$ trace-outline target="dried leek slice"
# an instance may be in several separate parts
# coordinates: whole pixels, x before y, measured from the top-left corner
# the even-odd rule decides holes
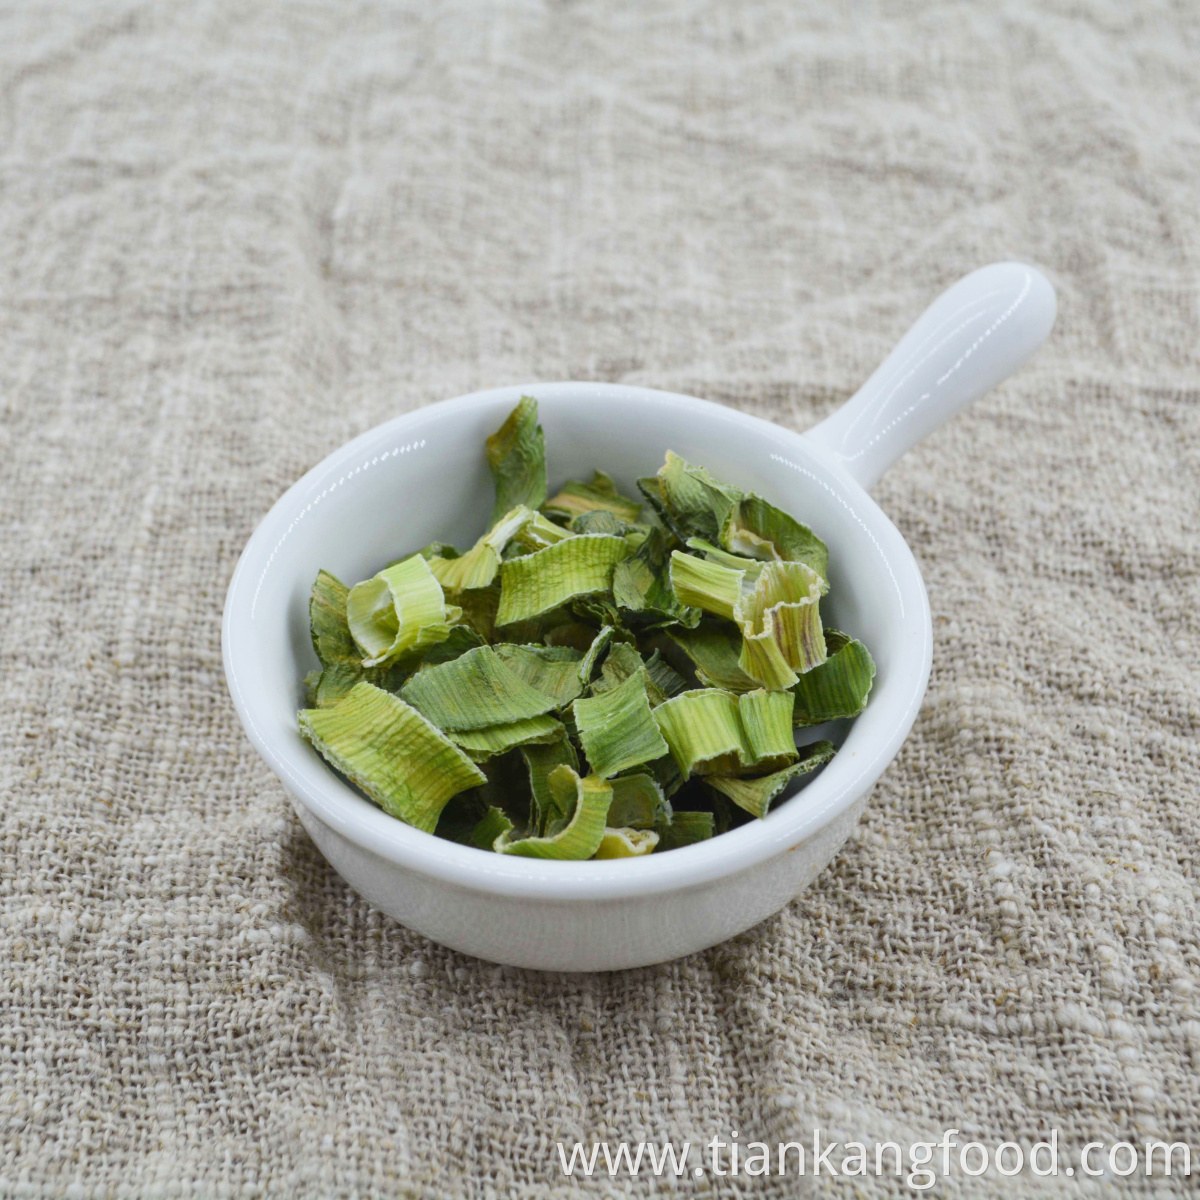
[[[696,774],[738,774],[757,766],[771,767],[796,756],[791,734],[791,705],[783,698],[791,695],[786,692],[752,692],[740,697],[717,689],[701,689],[682,693],[652,711],[684,779]]]
[[[700,618],[699,610],[681,603],[672,589],[666,568],[670,560],[668,537],[661,529],[653,528],[631,556],[617,564],[614,570],[612,584],[613,599],[619,608],[661,621],[679,622],[693,627]]]
[[[675,551],[670,559],[670,583],[675,596],[681,604],[693,606],[726,619],[734,620],[743,595],[746,579],[746,572],[728,567],[716,562]]]
[[[443,591],[426,560],[419,555],[414,555],[353,586],[348,595],[346,606],[348,625],[354,640],[363,653],[362,665],[368,667],[390,663],[406,655],[418,652],[446,638],[462,612],[446,605]]]
[[[709,839],[714,835],[714,818],[712,813],[699,811],[675,811],[669,821],[655,827],[660,836],[656,852],[663,852]]]
[[[403,698],[441,728],[448,731],[474,730],[542,715],[556,707],[556,699],[531,686],[510,669],[491,646],[483,646],[466,652],[452,661],[419,672],[408,681],[401,692]]]
[[[669,819],[672,809],[660,786],[650,774],[640,772],[611,778],[612,798],[607,816],[607,823],[610,827],[651,828],[662,821]]]
[[[819,741],[803,748],[798,761],[778,771],[755,778],[744,778],[706,775],[704,782],[750,814],[760,818],[765,817],[772,803],[795,778],[813,771],[833,757],[835,749],[831,742]]]
[[[502,554],[512,542],[532,552],[574,535],[551,522],[538,512],[523,505],[518,505],[507,513],[464,554],[451,557],[429,556],[430,569],[446,592],[456,597],[462,592],[486,587],[493,583],[499,572]]]
[[[593,697],[576,700],[573,706],[573,715],[583,749],[593,773],[605,778],[668,754],[669,748],[658,727],[646,694],[644,671],[639,671],[613,689]]]
[[[819,610],[819,600],[828,588],[824,579],[811,568],[801,562],[771,562],[764,567],[752,590],[738,606],[737,617],[744,637],[739,663],[743,671],[771,689],[792,687],[799,675],[825,661],[826,649]]]
[[[611,799],[611,788],[607,782],[591,774],[582,778],[570,766],[557,766],[549,774],[546,782],[555,808],[567,814],[565,818],[551,823],[545,835],[514,838],[512,832],[502,833],[495,842],[494,849],[501,853],[546,859],[580,860],[593,857],[605,833],[605,820]]]
[[[482,762],[512,749],[538,743],[550,743],[560,741],[565,735],[565,726],[553,717],[546,714],[523,718],[505,723],[464,730],[451,731],[448,736],[476,762]]]
[[[578,679],[582,689],[589,686],[595,674],[597,666],[611,644],[615,631],[614,626],[604,623],[600,628],[584,656],[579,663],[577,670]]]
[[[546,514],[569,520],[588,512],[601,510],[609,512],[626,523],[636,523],[640,516],[642,505],[637,501],[624,496],[617,491],[612,479],[606,473],[596,470],[590,483],[569,482],[552,498],[542,506]]]
[[[729,624],[708,619],[703,621],[694,629],[679,627],[670,629],[668,635],[674,643],[680,647],[692,662],[700,682],[708,686],[738,693],[754,690],[762,686],[760,682],[744,672],[739,665],[742,639],[737,629]]]
[[[522,747],[520,752],[527,770],[531,791],[531,809],[529,825],[532,832],[543,833],[549,821],[563,819],[567,814],[557,808],[557,802],[549,787],[548,779],[551,772],[559,766],[568,766],[578,773],[579,766],[578,756],[570,739],[565,736],[556,741],[544,744],[534,744]]]
[[[524,395],[498,430],[486,439],[486,451],[495,486],[496,497],[490,523],[495,525],[511,510],[519,505],[538,510],[545,501],[547,493],[543,430],[538,422],[537,401]]]
[[[480,849],[491,851],[497,839],[511,831],[514,827],[512,821],[504,810],[492,805],[483,817],[471,830],[468,836],[468,843]]]
[[[622,538],[605,535],[577,535],[532,554],[503,562],[500,569],[501,595],[496,621],[498,625],[506,625],[545,614],[574,598],[607,591],[610,587],[614,565],[630,553],[628,543]]]
[[[358,786],[386,812],[419,829],[432,833],[442,810],[451,797],[468,788],[484,783],[487,777],[439,729],[401,699],[363,681],[332,707],[302,710],[299,714],[300,730],[329,763]]]
[[[663,505],[670,512],[674,524],[688,536],[698,535],[716,542],[731,513],[743,496],[743,492],[714,478],[703,468],[690,463],[668,450],[663,467],[658,472],[659,489]]]
[[[390,691],[402,683],[408,671],[398,667],[363,668],[361,652],[351,636],[347,620],[346,607],[349,589],[333,575],[321,570],[314,583],[310,600],[310,630],[313,646],[322,667],[307,682],[310,707],[324,707],[335,703],[358,683],[365,680]]]
[[[659,843],[659,834],[653,830],[616,827],[606,827],[594,857],[598,860],[641,856],[651,853]]]
[[[501,643],[494,647],[496,653],[509,669],[538,691],[554,698],[556,707],[563,707],[581,694],[583,687],[579,677],[580,652],[568,646],[554,646]]]
[[[863,644],[843,633],[827,628],[824,632],[827,657],[825,661],[800,676],[792,691],[795,698],[794,723],[798,725],[812,725],[839,718],[855,717],[864,708],[876,673],[875,661]]]
[[[810,529],[760,497],[751,494],[744,497],[737,506],[731,509],[720,531],[721,547],[734,554],[762,560],[776,559],[804,563],[824,579],[828,577],[828,551],[823,541]]]

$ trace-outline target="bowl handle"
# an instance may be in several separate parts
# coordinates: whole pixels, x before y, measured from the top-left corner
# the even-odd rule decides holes
[[[869,489],[898,457],[959,410],[1013,373],[1038,349],[1051,330],[1057,313],[1054,287],[1037,269],[1020,263],[1002,262],[983,267],[961,278],[928,307],[877,370],[848,402],[805,434],[835,458],[864,487]]]

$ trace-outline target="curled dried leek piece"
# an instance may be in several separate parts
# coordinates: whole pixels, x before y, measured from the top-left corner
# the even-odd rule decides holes
[[[350,634],[363,653],[362,666],[369,667],[390,663],[404,656],[417,653],[445,639],[461,614],[460,610],[446,605],[443,591],[426,560],[417,553],[351,588],[345,603]]]
[[[640,772],[616,777],[610,780],[612,797],[606,823],[611,827],[627,827],[637,829],[653,828],[656,824],[670,819],[672,809],[657,781],[648,773]]]
[[[559,741],[565,734],[565,727],[561,722],[547,715],[538,715],[507,722],[470,729],[451,731],[448,736],[475,761],[482,762],[513,749],[539,743],[549,743]]]
[[[606,827],[594,857],[599,860],[641,856],[651,853],[659,843],[660,836],[655,830],[617,827]]]
[[[721,546],[730,553],[756,559],[793,561],[803,563],[824,579],[828,577],[828,551],[823,541],[809,528],[761,498],[750,493],[729,511],[720,531]]]
[[[547,859],[588,859],[596,853],[605,832],[605,820],[611,799],[611,789],[608,783],[592,774],[581,778],[570,766],[557,766],[548,774],[547,783],[554,807],[567,815],[549,823],[546,834],[539,836],[513,837],[513,830],[499,835],[493,848],[500,853]]]
[[[647,697],[644,671],[640,670],[612,689],[591,697],[576,700],[572,708],[578,735],[592,772],[604,779],[667,754],[669,748],[656,722]],[[791,708],[788,704],[789,736]]]
[[[771,562],[764,567],[751,591],[743,600],[736,615],[744,639],[738,664],[744,672],[770,688],[788,688],[796,682],[799,676],[824,661],[826,653],[818,602],[828,588],[822,577],[805,564],[798,562]]]
[[[536,510],[544,503],[547,495],[544,441],[543,431],[538,421],[537,401],[531,397],[523,396],[498,430],[486,439],[487,458],[494,480],[496,496],[491,521],[493,526],[517,505]]]
[[[742,774],[749,768],[767,764],[776,765],[795,758],[796,752],[791,734],[792,698],[789,692],[751,692],[740,697],[717,689],[700,689],[683,693],[652,710],[654,717],[684,778],[697,774]]]
[[[543,615],[575,598],[608,591],[616,563],[629,555],[631,549],[624,538],[607,535],[577,535],[528,555],[504,561],[500,568],[501,595],[496,620],[497,625],[505,625]]]
[[[402,699],[363,681],[331,707],[303,710],[298,715],[302,733],[334,768],[347,777],[388,813],[423,831],[432,832],[446,803],[459,792],[485,782],[485,775],[437,728]]]
[[[704,778],[704,783],[726,797],[745,811],[759,818],[765,817],[772,803],[793,780],[816,769],[834,756],[835,748],[831,742],[819,741],[803,748],[798,761],[780,770],[754,778],[709,775]]]
[[[494,647],[496,653],[509,669],[536,690],[554,698],[556,707],[565,706],[582,693],[583,685],[580,680],[580,652],[568,646],[554,646],[501,643]]]
[[[827,628],[824,632],[826,651],[826,660],[800,676],[792,691],[795,698],[794,723],[798,725],[813,725],[840,718],[854,717],[864,708],[876,673],[875,661],[863,644],[843,633]]]
[[[631,524],[638,521],[642,506],[639,502],[624,496],[618,492],[612,479],[606,473],[596,470],[590,483],[569,482],[553,497],[544,504],[543,509],[547,514],[567,520],[595,511],[607,511],[621,521]]]

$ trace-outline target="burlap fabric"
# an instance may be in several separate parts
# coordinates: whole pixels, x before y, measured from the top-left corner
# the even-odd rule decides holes
[[[0,422],[3,558],[0,580],[0,1196],[550,1196],[649,1194],[667,1183],[561,1179],[556,1140],[760,1138],[920,1139],[954,1126],[983,1141],[1035,1140],[1057,1126],[1064,1144],[1166,1135],[1200,1145],[1197,880],[1200,557],[1200,158],[1197,8],[1185,5],[653,4],[141,4],[134,2],[8,5],[0,18]],[[574,376],[691,391],[802,429],[847,397],[928,301],[965,270],[1007,256],[1042,264],[1060,289],[1060,324],[1034,364],[906,458],[876,489],[924,567],[936,625],[934,673],[923,712],[852,842],[806,895],[765,926],[688,961],[607,977],[551,977],[494,967],[439,948],[368,908],[319,857],[238,726],[221,677],[219,609],[239,549],[269,504],[302,472],[349,437],[405,409],[497,383]],[[709,1180],[669,1185],[682,1195],[892,1195],[896,1180]],[[1094,1194],[1082,1180],[1018,1178],[1003,1195]],[[1002,1184],[953,1175],[941,1194],[999,1195]]]

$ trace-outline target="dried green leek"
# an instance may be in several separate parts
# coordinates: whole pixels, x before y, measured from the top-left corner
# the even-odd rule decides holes
[[[835,754],[830,740],[797,745],[795,730],[856,716],[866,704],[876,667],[863,643],[822,623],[821,601],[828,591],[828,550],[812,530],[765,500],[668,451],[659,473],[636,481],[644,502],[630,498],[601,470],[587,482],[566,482],[548,499],[544,443],[536,401],[525,396],[485,445],[496,497],[487,528],[465,552],[436,540],[349,588],[329,572],[319,572],[310,600],[310,627],[319,669],[306,676],[308,707],[299,713],[300,732],[332,766],[387,812],[413,826],[489,852],[546,859],[633,858],[676,850],[758,817]]]

